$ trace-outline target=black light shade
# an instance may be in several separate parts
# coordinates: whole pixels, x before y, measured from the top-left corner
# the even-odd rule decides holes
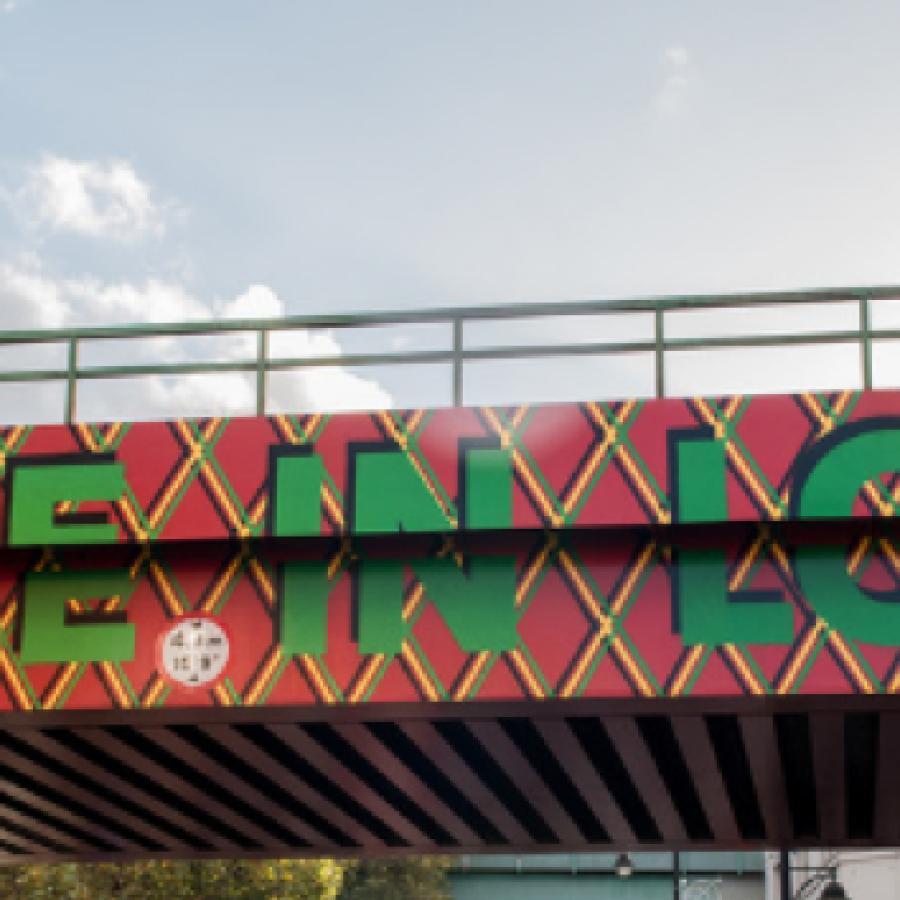
[[[825,887],[821,895],[821,900],[849,900],[849,899],[842,885],[838,882],[833,880]]]
[[[614,867],[616,875],[621,878],[626,878],[632,875],[634,868],[632,861],[627,853],[622,853],[617,856]],[[843,893],[839,896],[843,897]]]

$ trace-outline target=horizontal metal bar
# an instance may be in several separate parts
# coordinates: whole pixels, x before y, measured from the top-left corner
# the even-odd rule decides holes
[[[464,362],[483,361],[503,361],[574,356],[606,356],[654,352],[657,345],[653,340],[632,342],[496,346],[461,350],[458,355]],[[665,351],[766,348],[854,343],[862,340],[859,332],[842,331],[800,335],[758,335],[703,338],[668,338],[661,344]],[[453,350],[437,350],[384,354],[350,354],[338,356],[307,358],[276,358],[264,360],[263,368],[267,373],[309,368],[390,366],[416,364],[452,364],[455,355]],[[76,369],[78,380],[94,380],[151,376],[173,376],[256,372],[260,366],[256,360],[237,360],[114,366],[83,366]],[[33,382],[66,380],[68,372],[64,369],[0,372],[0,382]],[[900,339],[900,329],[872,333],[872,339]]]
[[[51,343],[71,338],[104,340],[125,338],[179,336],[206,336],[238,332],[255,332],[262,328],[272,331],[300,329],[342,329],[355,327],[401,325],[428,323],[451,323],[455,318],[464,321],[629,312],[653,312],[658,306],[665,311],[806,303],[833,303],[857,300],[862,296],[900,298],[900,287],[885,286],[870,288],[840,288],[806,291],[658,297],[654,296],[619,299],[464,307],[452,307],[384,312],[297,316],[274,319],[251,319],[65,328],[41,330],[17,330],[0,332],[0,344]]]
[[[6,372],[0,371],[0,383],[50,382],[51,381],[65,381],[68,376],[68,372],[64,368],[59,370],[34,370],[14,371]]]
[[[240,372],[255,372],[257,367],[256,361],[245,361],[152,364],[127,366],[99,366],[81,367],[76,370],[76,377],[80,380],[90,380],[124,378],[143,376],[165,376],[203,374],[220,374]]]

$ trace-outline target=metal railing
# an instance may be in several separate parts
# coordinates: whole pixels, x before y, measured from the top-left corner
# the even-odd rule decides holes
[[[65,367],[0,370],[0,383],[57,382],[65,384],[63,418],[68,424],[77,418],[79,386],[84,382],[110,379],[245,372],[255,378],[255,404],[258,415],[266,412],[268,377],[271,373],[325,367],[403,366],[418,363],[441,363],[449,365],[453,405],[464,403],[467,366],[476,361],[528,360],[566,356],[602,356],[641,353],[652,355],[655,395],[666,396],[666,363],[670,355],[695,350],[850,344],[858,344],[860,385],[872,387],[872,340],[900,339],[900,328],[872,328],[872,305],[887,298],[900,299],[900,288],[867,288],[709,296],[657,297],[591,302],[552,303],[433,309],[346,315],[294,316],[279,319],[210,321],[16,331],[0,331],[0,348],[63,344],[65,348]],[[855,327],[849,329],[769,334],[728,335],[708,337],[672,337],[669,333],[670,318],[691,310],[721,310],[752,306],[760,311],[814,304],[854,304],[859,308]],[[614,314],[641,314],[652,317],[652,335],[640,340],[560,342],[472,346],[466,335],[467,327],[486,322],[507,323],[515,321],[581,316],[606,316]],[[449,326],[449,342],[444,349],[419,349],[373,353],[344,353],[332,356],[272,356],[269,351],[271,335],[294,330],[329,331],[337,335],[372,326],[410,326],[428,323]],[[168,337],[185,338],[225,334],[255,335],[255,353],[252,358],[88,366],[79,360],[85,343]]]

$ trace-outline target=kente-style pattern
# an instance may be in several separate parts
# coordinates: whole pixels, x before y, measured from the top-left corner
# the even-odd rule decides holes
[[[115,507],[126,546],[95,549],[6,550],[0,557],[0,711],[56,709],[130,709],[181,706],[264,706],[603,697],[892,693],[900,691],[900,651],[861,644],[832,629],[809,605],[794,577],[787,547],[767,523],[787,518],[795,458],[835,428],[852,420],[900,413],[900,393],[845,392],[791,397],[700,399],[323,416],[7,428],[0,435],[3,458],[56,453],[107,453],[125,462],[129,491]],[[505,538],[517,557],[518,646],[511,651],[465,653],[412,572],[408,570],[402,612],[411,629],[399,656],[361,655],[351,637],[353,541],[344,537],[347,444],[380,440],[403,449],[453,521],[456,515],[456,439],[494,435],[512,450],[515,477],[514,525],[527,531]],[[672,624],[672,551],[666,528],[583,530],[572,526],[669,525],[672,517],[665,447],[669,430],[708,426],[727,448],[729,517],[753,523],[719,538],[727,553],[730,589],[778,589],[794,609],[795,635],[791,645],[686,646]],[[322,654],[285,657],[277,637],[276,563],[285,558],[255,540],[266,528],[268,454],[272,444],[311,445],[325,458],[327,474],[322,493],[323,533],[335,535],[327,550],[333,588],[329,602],[328,649]],[[138,586],[126,605],[137,632],[137,656],[128,663],[21,664],[15,651],[23,572],[48,567],[77,567],[128,566]],[[155,639],[169,620],[197,609],[217,615],[239,639],[225,678],[209,690],[187,694],[174,690],[156,669]],[[847,530],[847,570],[865,587],[882,590],[899,586],[900,554],[896,541],[853,528]],[[900,479],[892,476],[865,485],[854,516],[893,517],[900,502]],[[431,554],[455,553],[453,535],[435,536]],[[218,540],[211,545],[177,543],[196,538]]]
[[[268,529],[270,450],[277,446],[308,447],[323,457],[326,474],[322,489],[322,535],[340,535],[347,531],[348,447],[375,442],[402,451],[443,510],[449,532],[458,526],[458,440],[491,438],[510,450],[514,472],[513,527],[542,529],[671,524],[671,497],[667,439],[675,431],[705,428],[725,444],[730,521],[778,521],[786,518],[793,467],[798,456],[838,426],[872,416],[900,415],[900,393],[847,391],[834,394],[583,403],[536,406],[399,411],[333,415],[281,415],[264,418],[217,418],[168,422],[85,424],[69,426],[17,426],[0,429],[0,463],[52,454],[105,454],[123,463],[129,488],[115,509],[123,543],[261,537]],[[868,509],[858,508],[853,515],[889,515],[894,503],[888,484],[868,486]]]

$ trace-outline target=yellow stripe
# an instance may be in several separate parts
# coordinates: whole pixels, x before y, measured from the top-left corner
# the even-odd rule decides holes
[[[162,568],[156,561],[152,561],[149,566],[150,573],[156,583],[162,594],[168,610],[173,615],[180,615],[184,611],[180,600],[168,580]]]
[[[29,711],[33,709],[33,703],[30,697],[25,690],[18,673],[12,664],[6,651],[0,649],[0,666],[2,666],[6,679],[16,698],[19,709]]]
[[[79,666],[78,662],[69,662],[64,666],[55,679],[53,686],[44,703],[44,708],[54,708],[59,700],[66,687],[72,679]]]
[[[141,704],[146,708],[154,706],[159,696],[163,691],[166,686],[166,682],[160,675],[156,674],[153,682],[150,688],[147,692]]]
[[[91,452],[96,452],[100,449],[97,444],[95,439],[89,427],[86,424],[80,423],[76,425],[76,429],[84,445],[86,445]]]
[[[111,424],[107,430],[106,434],[104,435],[104,439],[107,444],[108,445],[114,442],[122,428],[122,422],[117,422]]]
[[[274,417],[274,421],[280,432],[283,438],[292,444],[300,444],[300,439],[296,434],[289,421],[285,415],[279,414]]]
[[[834,427],[834,421],[830,416],[826,415],[814,395],[808,392],[801,394],[801,398],[807,408],[819,422],[820,427],[819,436],[823,436],[829,433]]]
[[[352,690],[348,698],[351,703],[356,703],[360,702],[373,678],[384,662],[385,658],[384,654],[373,654],[368,661],[357,683]]]
[[[131,699],[124,688],[118,674],[112,664],[108,662],[102,662],[100,666],[108,685],[112,690],[116,697],[120,708],[127,709],[132,707]]]
[[[17,610],[17,606],[15,602],[9,602],[0,618],[0,629],[7,629],[13,621]]]
[[[517,407],[511,418],[510,423],[514,430],[518,430],[524,420],[530,409],[530,405],[523,405],[518,407]]]
[[[595,448],[587,462],[582,469],[577,480],[563,501],[563,506],[567,514],[571,514],[572,510],[583,494],[589,482],[597,470],[600,464],[607,455],[615,437],[615,430],[609,430],[602,443]]]
[[[848,560],[848,573],[852,575],[855,574],[864,559],[869,547],[871,539],[867,536],[863,536],[857,543],[856,547],[852,550]]]
[[[251,557],[248,561],[248,570],[261,589],[263,593],[267,603],[270,607],[274,605],[275,597],[274,588],[267,572],[256,557]]]
[[[627,668],[638,685],[638,690],[645,696],[653,696],[654,692],[652,687],[640,669],[636,664],[627,648],[622,641],[620,637],[617,635],[612,638],[611,646],[613,651],[619,659]]]
[[[729,591],[737,591],[741,586],[750,569],[757,558],[765,540],[765,534],[760,534],[747,552],[740,561],[729,584]]]
[[[200,469],[200,475],[215,495],[230,524],[234,527],[239,537],[245,538],[250,536],[250,530],[243,521],[231,498],[225,490],[220,480],[208,460],[205,460]]]
[[[454,700],[462,700],[466,698],[471,690],[474,683],[478,678],[488,662],[492,657],[492,651],[481,651],[471,657],[468,664],[465,676],[458,686],[453,695]]]
[[[627,447],[620,444],[616,451],[616,456],[620,459],[631,476],[632,482],[639,490],[652,509],[657,522],[664,524],[671,524],[671,513],[662,507],[654,491],[634,461]]]
[[[729,421],[733,420],[743,400],[743,395],[736,395],[731,398],[726,407],[724,412],[725,416]]]
[[[407,601],[402,610],[402,617],[408,621],[424,596],[424,586],[421,581],[418,581],[413,588]]]
[[[304,431],[304,438],[305,442],[310,441],[312,436],[315,432],[320,422],[323,417],[322,414],[317,413],[309,416]]]
[[[234,702],[230,694],[225,686],[222,682],[218,682],[214,686],[212,690],[220,705],[228,707],[233,706]]]
[[[129,529],[135,537],[138,542],[144,543],[149,540],[149,535],[143,528],[136,515],[128,497],[125,495],[117,501],[116,505],[128,524]]]
[[[656,548],[655,543],[651,542],[646,545],[612,600],[611,607],[612,612],[617,615],[621,612],[634,587],[636,582],[654,555]]]
[[[263,691],[269,682],[275,669],[281,662],[283,658],[281,645],[275,645],[269,656],[267,661],[259,675],[244,696],[244,702],[248,705],[255,705]]]
[[[679,696],[683,691],[686,684],[703,654],[705,650],[704,645],[697,644],[689,652],[676,678],[673,682],[670,691],[671,696]]]
[[[813,647],[817,641],[821,632],[825,627],[825,621],[818,619],[803,641],[788,670],[776,688],[777,694],[785,694],[789,692],[800,670],[804,666]]]
[[[261,494],[250,509],[249,514],[250,521],[257,525],[263,520],[268,504],[268,499],[265,494]]]
[[[726,644],[724,647],[726,653],[739,670],[746,684],[754,695],[761,695],[765,694],[765,690],[753,671],[750,668],[744,656],[739,649],[733,644]]]
[[[412,671],[415,679],[420,688],[430,701],[436,701],[440,699],[439,693],[432,682],[417,656],[409,641],[404,640],[402,644],[402,656]]]
[[[321,490],[322,501],[327,507],[340,529],[345,528],[345,519],[343,510],[327,483],[323,483]]]
[[[856,657],[839,633],[832,631],[829,635],[829,641],[839,654],[851,672],[858,685],[864,693],[870,694],[874,693],[874,686],[864,671],[860,666]]]
[[[560,690],[560,696],[565,698],[572,696],[579,686],[588,667],[595,657],[606,637],[603,633],[598,631],[594,633],[588,645],[580,656],[573,671]]]
[[[610,626],[609,618],[584,580],[581,570],[574,562],[566,550],[560,550],[558,557],[582,600],[588,607],[596,621],[608,630]]]
[[[425,414],[424,410],[418,409],[411,414],[406,426],[408,432],[415,433],[421,424]]]
[[[515,604],[516,608],[521,607],[539,573],[545,565],[555,543],[549,540],[543,547],[533,562],[523,574],[516,590]]]
[[[228,566],[218,578],[204,603],[202,608],[204,612],[211,612],[218,603],[223,593],[234,578],[236,573],[242,565],[246,555],[244,550],[243,550],[233,557]]]
[[[305,654],[300,657],[304,667],[318,689],[320,699],[329,704],[333,704],[336,698],[330,686],[324,678],[314,657]]]
[[[546,696],[543,688],[535,676],[528,662],[522,654],[519,648],[515,648],[508,654],[518,672],[526,682],[531,697],[538,699],[542,699]]]

